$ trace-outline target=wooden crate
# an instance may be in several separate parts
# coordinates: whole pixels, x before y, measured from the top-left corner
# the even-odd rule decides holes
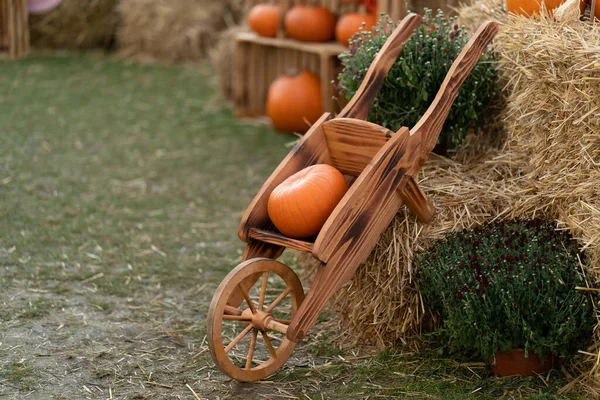
[[[28,21],[28,15],[27,0],[0,0],[0,55],[5,58],[10,59],[15,59],[27,55],[30,50],[30,41]]]
[[[303,69],[311,71],[320,77],[322,88],[322,102],[324,111],[335,113],[341,108],[334,98],[335,88],[333,82],[342,68],[337,56],[348,48],[335,42],[321,43],[305,43],[286,38],[282,25],[277,38],[266,38],[245,32],[237,35],[236,52],[236,64],[234,74],[234,112],[237,117],[254,117],[264,115],[266,97],[269,86],[275,78],[294,69],[299,70]],[[282,16],[294,5],[307,4],[325,7],[338,15],[358,10],[357,4],[333,0],[279,0]],[[378,11],[386,13],[396,20],[402,19],[406,13],[406,3],[402,0],[378,0]],[[248,0],[248,7],[265,1]]]
[[[320,77],[322,89],[322,103],[325,111],[334,112],[339,108],[333,97],[335,93],[333,82],[340,71],[340,63],[337,56],[347,48],[335,42],[321,43],[305,43],[283,38],[267,38],[258,36],[253,33],[245,32],[239,34],[237,38],[235,78],[234,93],[235,115],[239,117],[251,117],[264,115],[266,97],[269,86],[276,78],[292,70],[308,70]]]

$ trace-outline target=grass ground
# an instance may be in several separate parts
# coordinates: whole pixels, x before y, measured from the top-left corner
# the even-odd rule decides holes
[[[299,398],[322,399],[370,398],[559,398],[556,391],[567,382],[558,370],[545,377],[521,378],[492,378],[483,364],[462,364],[428,354],[377,352],[368,348],[341,352],[331,344],[326,330],[318,329],[301,345],[283,369],[263,383],[238,384],[215,370],[206,347],[205,324],[208,305],[219,281],[239,260],[243,246],[236,236],[238,220],[257,189],[288,151],[286,145],[292,138],[274,134],[269,128],[236,122],[228,111],[212,101],[212,71],[207,67],[175,67],[125,64],[101,54],[37,56],[0,65],[0,340],[0,399],[194,399],[193,390],[202,398]],[[285,262],[295,265],[294,255],[288,255]]]

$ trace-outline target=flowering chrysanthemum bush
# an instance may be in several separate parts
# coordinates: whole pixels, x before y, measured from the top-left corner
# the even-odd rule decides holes
[[[517,220],[511,222],[488,224],[475,229],[455,233],[436,243],[420,256],[420,287],[427,306],[441,315],[443,324],[440,332],[452,350],[479,354],[485,359],[499,351],[522,348],[543,358],[548,353],[566,355],[574,351],[583,341],[590,338],[594,322],[591,302],[587,294],[575,288],[585,286],[584,279],[580,273],[580,254],[577,242],[566,232],[556,230],[552,223],[536,220],[525,221]]]
[[[453,62],[466,44],[469,38],[464,28],[457,25],[456,18],[447,19],[440,9],[435,17],[430,10],[426,10],[422,25],[405,45],[400,55],[389,72],[369,114],[368,120],[395,131],[404,126],[411,128],[418,122],[433,100]],[[489,53],[485,53],[461,88],[443,128],[435,151],[442,154],[453,149],[462,142],[468,132],[481,126],[483,122],[484,113],[497,91],[497,76],[493,62],[493,58]],[[396,26],[389,17],[383,16],[377,25],[369,32],[365,31],[355,35],[350,42],[351,47],[349,52],[339,55],[344,69],[339,76],[339,94],[349,101],[358,89],[371,63]]]

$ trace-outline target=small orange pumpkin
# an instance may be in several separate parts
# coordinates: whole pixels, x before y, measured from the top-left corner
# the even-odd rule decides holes
[[[596,0],[595,11],[594,9],[594,14],[596,18],[596,19],[600,19],[600,0]],[[591,4],[591,0],[590,1],[590,6]]]
[[[373,14],[350,13],[342,16],[339,20],[336,26],[336,40],[341,44],[347,46],[349,39],[353,37],[355,33],[361,30],[363,22],[365,23],[364,30],[370,30],[377,23],[377,19]]]
[[[251,29],[260,36],[269,37],[276,37],[279,25],[279,7],[268,4],[256,4],[250,11],[248,15],[248,22]]]
[[[266,107],[266,113],[270,118],[275,129],[281,132],[292,132],[305,133],[309,127],[308,123],[313,124],[323,113],[320,79],[314,74],[308,71],[303,71],[296,74],[280,76],[270,86],[267,94]]]
[[[541,13],[541,2],[545,3],[546,9],[552,14],[553,10],[561,5],[566,0],[506,0],[507,10],[510,13],[527,16],[531,16],[536,13]],[[580,11],[583,15],[585,8],[585,0],[581,0],[580,5]]]
[[[299,41],[312,42],[325,42],[333,39],[335,34],[335,26],[336,20],[334,15],[327,8],[298,5],[290,9],[286,14],[284,22],[285,30],[288,36]]]
[[[318,164],[306,168],[289,177],[274,189],[269,198],[267,206],[269,217],[279,231],[288,237],[297,238],[305,238],[317,235],[331,213],[346,193],[348,189],[345,179],[341,172],[332,166],[325,164]]]

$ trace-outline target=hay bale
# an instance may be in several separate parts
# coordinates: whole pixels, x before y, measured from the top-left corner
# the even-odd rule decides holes
[[[359,268],[352,282],[338,293],[333,304],[341,318],[342,334],[349,345],[364,341],[373,341],[380,345],[419,344],[415,337],[422,331],[428,310],[420,297],[415,279],[415,255],[436,240],[452,232],[498,220],[540,217],[556,221],[561,229],[568,229],[579,241],[583,250],[589,255],[584,270],[590,288],[600,288],[600,114],[600,26],[576,21],[557,21],[544,16],[536,20],[506,15],[495,44],[500,56],[501,71],[507,81],[506,138],[502,148],[496,147],[492,135],[468,141],[453,161],[432,155],[420,175],[419,182],[425,193],[432,198],[438,212],[430,224],[421,224],[405,208],[400,212],[382,237],[366,263]],[[600,323],[595,330],[594,343],[584,356],[579,356],[572,368],[581,375],[566,390],[586,388],[592,393],[600,393]]]
[[[59,6],[46,14],[30,16],[30,23],[31,41],[33,46],[47,48],[74,49],[107,48],[114,37],[118,21],[118,16],[116,10],[117,0],[63,0]]]
[[[121,23],[117,37],[119,53],[126,58],[171,62],[181,62],[204,61],[210,48],[216,43],[219,32],[229,25],[233,26],[240,18],[242,7],[240,0],[222,1],[200,0],[121,0],[118,10],[121,18]]]
[[[536,201],[540,207],[551,206],[560,212],[560,220],[564,226],[572,229],[592,255],[594,264],[600,262],[600,203],[598,195],[600,186],[600,25],[579,22],[577,9],[575,20],[561,22],[545,17],[535,24],[522,17],[511,17],[505,23],[497,39],[502,62],[502,71],[508,83],[508,128],[512,133],[509,139],[510,149],[523,157],[528,179],[537,195]]]
[[[501,22],[505,19],[507,15],[504,0],[473,0],[469,3],[461,3],[459,7],[456,9],[459,19],[459,23],[466,26],[469,32],[473,32],[483,23],[489,20]]]
[[[222,99],[229,100],[233,99],[234,91],[234,72],[236,48],[236,34],[248,30],[244,27],[240,26],[236,26],[226,30],[221,33],[217,44],[210,52],[210,59],[218,78],[219,90],[219,94]]]

